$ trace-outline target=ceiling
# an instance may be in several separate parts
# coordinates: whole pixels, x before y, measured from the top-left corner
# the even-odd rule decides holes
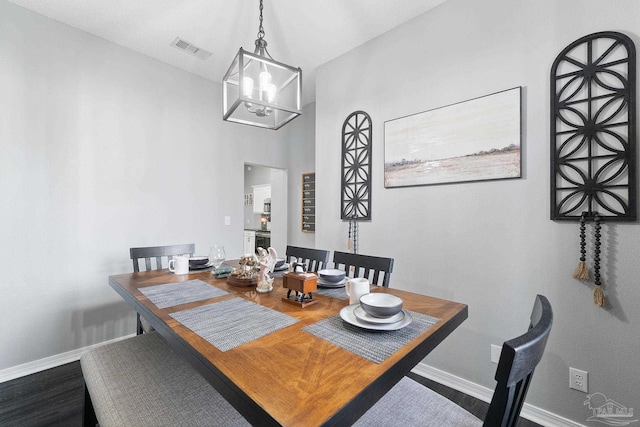
[[[220,83],[239,47],[252,51],[257,37],[259,4],[257,0],[7,0],[12,3],[210,80]],[[303,69],[303,105],[315,101],[315,69],[320,65],[339,56],[442,3],[447,0],[264,0],[263,25],[269,52],[272,58]],[[199,48],[213,53],[205,60],[200,59],[170,45],[177,37]]]

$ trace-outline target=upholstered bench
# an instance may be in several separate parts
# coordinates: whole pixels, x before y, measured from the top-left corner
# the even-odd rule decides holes
[[[95,424],[96,420],[101,427],[120,426],[244,426],[250,425],[195,369],[174,352],[156,331],[102,346],[87,352],[81,358],[81,366],[85,382],[85,425]]]

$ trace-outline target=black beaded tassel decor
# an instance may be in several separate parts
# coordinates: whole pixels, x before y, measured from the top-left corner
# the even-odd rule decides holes
[[[586,212],[582,212],[580,219],[580,252],[581,254],[579,263],[572,276],[574,279],[581,280],[589,280],[589,271],[588,267],[586,263],[586,248],[585,230]]]
[[[355,218],[354,220],[352,233],[353,247],[353,253],[356,254],[358,253],[358,237],[359,239],[358,232],[359,234],[358,227],[358,222]]]
[[[356,217],[352,216],[349,220],[348,237],[347,247],[349,251],[352,251],[355,255],[358,250],[358,222]]]
[[[600,255],[601,219],[596,213],[594,219],[595,226],[594,259],[594,281],[595,285],[594,294],[594,303],[600,307],[604,307],[606,303],[604,296],[600,279]]]

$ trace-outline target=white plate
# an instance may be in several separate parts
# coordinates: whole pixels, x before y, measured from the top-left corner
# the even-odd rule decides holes
[[[403,320],[405,316],[404,311],[401,311],[394,315],[389,317],[384,318],[380,318],[369,315],[359,304],[354,310],[354,315],[360,320],[366,321],[367,323],[384,324],[395,323]]]
[[[318,287],[331,288],[337,288],[344,287],[346,283],[347,279],[345,277],[342,281],[336,282],[326,281],[321,278],[318,278],[317,283]]]
[[[395,323],[383,324],[375,324],[366,322],[359,319],[355,316],[354,311],[360,304],[354,304],[345,307],[340,311],[340,315],[343,320],[353,325],[364,329],[375,330],[397,330],[408,326],[413,320],[409,312],[403,310],[405,315],[403,320]]]

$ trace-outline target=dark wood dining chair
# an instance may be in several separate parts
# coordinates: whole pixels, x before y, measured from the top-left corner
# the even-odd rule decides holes
[[[299,263],[303,263],[307,265],[307,271],[315,272],[326,267],[329,261],[330,252],[327,250],[309,248],[292,246],[287,246],[286,251],[286,262],[290,263],[292,258],[295,257]]]
[[[130,257],[133,262],[134,272],[140,272],[140,260],[144,260],[145,271],[159,270],[163,269],[163,260],[166,259],[167,264],[174,256],[183,255],[193,256],[195,252],[195,244],[186,244],[163,246],[146,247],[130,248]],[[147,321],[143,319],[137,313],[137,327],[136,325],[137,334],[142,334],[143,332],[153,330]],[[155,261],[155,269],[154,266],[152,261]]]
[[[354,426],[386,425],[456,427],[473,426],[496,427],[515,427],[520,413],[535,369],[542,357],[553,322],[552,308],[547,298],[538,294],[535,300],[528,332],[516,338],[504,342],[495,377],[497,384],[484,421],[477,418],[448,399],[407,377],[403,378],[355,423]]]
[[[390,276],[393,270],[394,258],[388,258],[343,252],[334,252],[333,260],[335,268],[342,269],[351,277],[363,277],[369,279],[370,283],[389,288]],[[351,270],[352,266],[354,270],[351,275]],[[379,280],[382,274],[382,281]]]
[[[163,260],[166,258],[167,262],[175,256],[184,255],[194,256],[195,250],[195,244],[191,243],[192,244],[185,244],[164,246],[146,247],[130,248],[130,257],[133,261],[134,272],[140,272],[139,261],[144,259],[145,271],[158,270],[163,269]],[[151,265],[153,264],[152,260],[155,260],[155,268]]]

